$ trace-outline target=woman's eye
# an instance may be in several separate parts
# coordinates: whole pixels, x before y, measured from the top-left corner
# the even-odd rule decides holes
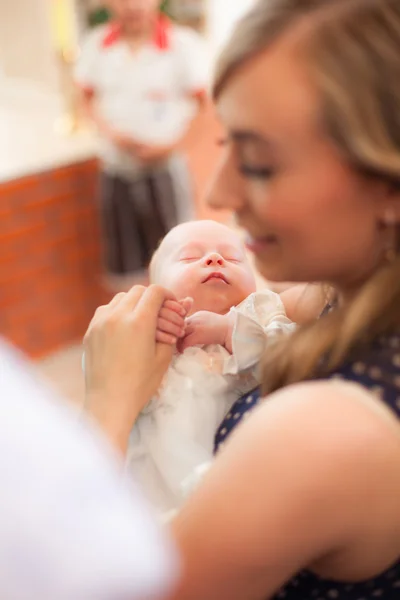
[[[275,170],[271,168],[267,167],[259,167],[242,164],[239,166],[239,170],[242,175],[243,176],[250,179],[257,179],[264,180],[271,179],[275,174]]]

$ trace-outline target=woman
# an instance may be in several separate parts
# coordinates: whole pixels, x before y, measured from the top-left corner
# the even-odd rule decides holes
[[[220,60],[214,90],[219,115],[227,131],[225,152],[209,199],[212,207],[233,209],[240,225],[249,232],[249,247],[254,253],[259,271],[268,281],[318,281],[332,287],[331,302],[321,319],[302,328],[287,342],[271,348],[266,358],[264,392],[269,398],[251,413],[242,409],[230,416],[230,431],[244,413],[250,418],[233,432],[204,482],[171,527],[184,561],[183,578],[173,600],[346,599],[398,598],[400,590],[400,355],[396,353],[400,337],[400,262],[399,233],[400,211],[400,3],[396,0],[272,0],[259,2],[237,29]],[[90,367],[88,390],[92,411],[110,438],[123,450],[135,417],[157,387],[168,364],[170,349],[154,344],[155,322],[167,293],[158,288],[134,289],[126,296],[118,297],[95,317],[87,339]],[[360,384],[333,380],[338,376]]]

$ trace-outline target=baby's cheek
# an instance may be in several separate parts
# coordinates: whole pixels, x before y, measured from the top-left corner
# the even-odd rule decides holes
[[[238,285],[246,296],[250,295],[256,291],[256,282],[254,274],[251,270],[242,270],[238,275]]]
[[[170,277],[169,282],[166,286],[171,291],[180,299],[184,298],[191,295],[194,289],[196,278],[195,280],[195,275],[191,269],[185,268],[179,273],[175,273]]]

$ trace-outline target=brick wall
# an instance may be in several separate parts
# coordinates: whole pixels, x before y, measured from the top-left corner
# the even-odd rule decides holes
[[[0,184],[0,335],[5,336],[32,357],[42,356],[82,336],[96,307],[106,299],[101,286],[101,263],[100,236],[97,209],[97,166],[95,161],[88,161],[40,174]]]

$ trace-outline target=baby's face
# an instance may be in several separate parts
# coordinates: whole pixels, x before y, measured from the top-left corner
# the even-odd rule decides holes
[[[196,221],[183,224],[175,228],[166,236],[159,249],[156,262],[156,282],[170,290],[180,299],[190,296],[194,301],[192,312],[203,310],[224,314],[244,300],[248,295],[255,291],[256,284],[241,241],[237,234],[224,225],[211,221]]]

